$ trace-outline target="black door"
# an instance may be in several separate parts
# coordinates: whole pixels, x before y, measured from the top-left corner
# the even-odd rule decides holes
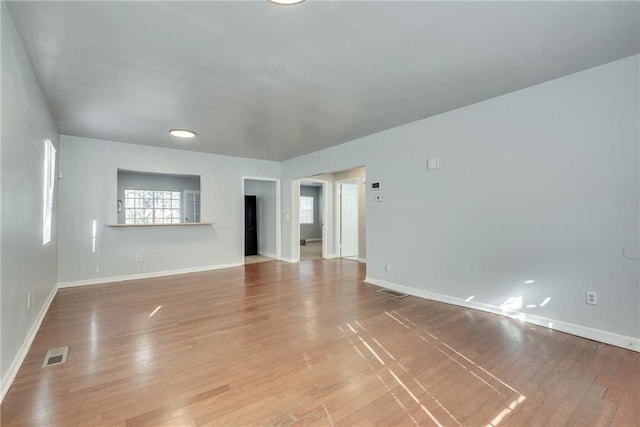
[[[256,196],[245,196],[245,256],[254,255],[258,255],[257,230],[257,201]]]

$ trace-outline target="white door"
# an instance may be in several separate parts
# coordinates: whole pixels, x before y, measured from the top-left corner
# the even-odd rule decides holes
[[[196,223],[201,222],[200,213],[200,191],[184,190],[184,222],[191,223]]]
[[[358,199],[357,188],[357,182],[340,183],[340,233],[341,257],[345,258],[353,258],[357,260],[358,254],[358,222],[357,203]]]

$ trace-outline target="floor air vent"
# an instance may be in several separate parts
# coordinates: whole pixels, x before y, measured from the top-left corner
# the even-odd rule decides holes
[[[377,291],[377,292],[400,299],[400,298],[404,298],[408,296],[408,294],[403,293],[396,291],[388,289],[381,289]]]
[[[62,364],[66,362],[69,347],[67,346],[57,348],[48,350],[43,363],[42,367],[45,367]]]

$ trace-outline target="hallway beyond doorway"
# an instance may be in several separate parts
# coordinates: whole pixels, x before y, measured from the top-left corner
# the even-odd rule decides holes
[[[300,260],[321,259],[322,257],[322,241],[306,241],[305,244],[300,244]]]

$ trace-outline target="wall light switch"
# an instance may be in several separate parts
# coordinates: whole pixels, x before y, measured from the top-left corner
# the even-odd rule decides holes
[[[435,170],[439,169],[439,157],[435,157],[433,158],[428,158],[427,161],[427,170]]]

